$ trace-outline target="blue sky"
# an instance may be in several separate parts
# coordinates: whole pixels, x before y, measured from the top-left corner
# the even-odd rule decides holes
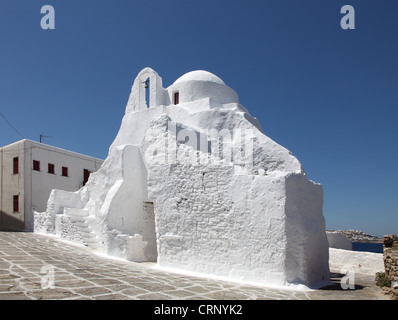
[[[105,159],[109,147],[118,131],[134,78],[143,67],[150,66],[158,72],[166,88],[187,71],[203,69],[216,74],[238,93],[242,104],[259,120],[266,134],[298,157],[311,180],[321,183],[324,189],[324,215],[328,229],[358,229],[376,235],[398,232],[398,2],[394,0],[243,0],[144,0],[70,0],[66,1],[0,0],[0,112],[26,138],[38,140],[41,133],[54,137],[44,140],[48,144]],[[348,4],[355,8],[355,30],[344,30],[340,27],[341,7]],[[40,26],[42,6],[48,4],[55,7],[55,30],[43,30]],[[0,145],[6,145],[22,138],[0,117]]]

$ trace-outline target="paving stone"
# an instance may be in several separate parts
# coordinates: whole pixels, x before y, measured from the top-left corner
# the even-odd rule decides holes
[[[139,299],[142,300],[169,300],[173,298],[171,296],[160,293],[149,293],[147,294],[143,294],[138,296]]]
[[[126,289],[120,290],[120,293],[122,293],[126,295],[134,297],[135,296],[139,296],[137,295],[148,293],[147,291],[140,288],[135,287],[131,287]]]
[[[176,288],[175,286],[162,283],[160,283],[154,282],[156,283],[147,282],[143,283],[139,282],[134,282],[134,286],[144,289],[151,292],[165,291],[170,290],[175,290]]]
[[[41,282],[36,282],[26,279],[19,281],[18,285],[18,289],[19,288],[23,290],[29,291],[34,290],[41,290],[42,288]]]
[[[170,291],[165,291],[165,293],[171,296],[175,297],[179,299],[186,299],[188,297],[196,296],[196,294],[194,293],[183,290],[174,290]]]
[[[127,300],[131,299],[127,296],[119,294],[108,294],[104,295],[99,295],[94,298],[97,300]]]
[[[28,297],[22,292],[13,292],[11,293],[0,293],[0,300],[30,300],[32,299]]]
[[[336,300],[340,299],[365,300],[389,299],[374,283],[374,276],[356,274],[356,290],[343,290],[339,284],[339,278],[334,278],[332,285],[321,290],[305,291],[286,290],[253,286],[244,284],[184,275],[155,268],[153,263],[135,263],[107,257],[93,252],[83,246],[71,244],[53,237],[29,233],[0,232],[0,300],[35,299],[75,299],[122,300],[126,299],[145,300],[178,300],[182,299],[203,300],[241,300],[245,299],[272,300]],[[43,266],[52,266],[54,271],[54,288],[42,289],[41,281],[47,274],[41,272]]]
[[[0,283],[0,293],[2,292],[19,291],[21,291],[17,289],[17,283],[16,285],[13,281],[12,283]]]
[[[93,278],[95,279],[90,279],[91,282],[98,284],[96,285],[105,286],[114,285],[123,284],[122,282],[116,279],[102,278]]]
[[[64,280],[59,281],[56,279],[54,279],[54,283],[56,287],[63,288],[68,288],[85,287],[89,287],[93,286],[93,283],[86,281],[78,279],[74,279]]]
[[[184,289],[192,293],[198,294],[209,293],[210,291],[210,289],[202,286],[196,285],[191,286]]]
[[[85,296],[89,296],[93,297],[99,295],[103,295],[112,293],[112,290],[108,289],[104,287],[89,287],[85,288],[76,288],[72,290],[78,294]]]
[[[79,297],[79,295],[74,293],[70,290],[66,289],[42,289],[44,290],[39,290],[28,292],[28,295],[34,299],[41,300],[52,300],[67,299],[77,297]]]

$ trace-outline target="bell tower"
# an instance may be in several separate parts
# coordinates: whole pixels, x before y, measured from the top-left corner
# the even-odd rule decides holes
[[[162,78],[151,68],[147,67],[142,70],[137,76],[134,82],[126,109],[126,113],[134,112],[151,108],[161,105],[169,105],[170,103],[167,91],[163,88],[162,83]],[[149,91],[148,95],[149,101],[146,101],[146,90]]]

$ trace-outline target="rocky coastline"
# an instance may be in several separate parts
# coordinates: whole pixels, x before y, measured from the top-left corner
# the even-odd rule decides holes
[[[338,232],[344,234],[347,238],[349,240],[352,242],[373,243],[383,243],[383,238],[378,237],[373,235],[366,234],[365,232],[357,230],[327,230],[329,231]]]

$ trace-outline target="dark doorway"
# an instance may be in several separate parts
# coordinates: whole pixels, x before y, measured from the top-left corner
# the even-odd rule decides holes
[[[83,186],[85,186],[89,179],[90,173],[91,173],[88,169],[84,169],[83,176]]]

